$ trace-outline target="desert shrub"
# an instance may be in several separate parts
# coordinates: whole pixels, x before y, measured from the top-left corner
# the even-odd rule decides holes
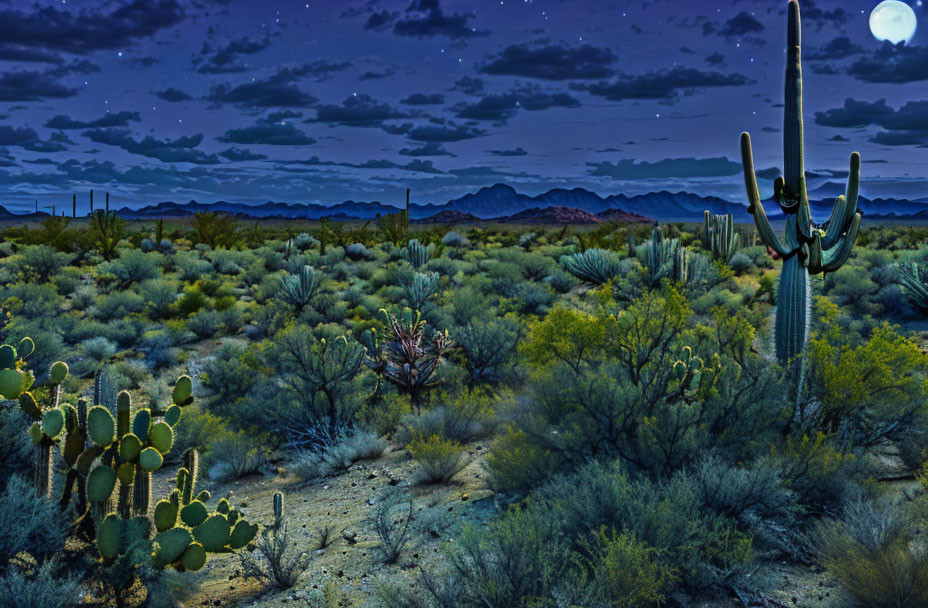
[[[443,404],[421,412],[403,417],[397,437],[398,442],[405,445],[411,443],[415,438],[435,436],[460,443],[467,443],[488,434],[492,428],[493,400],[488,397],[471,394],[460,396]]]
[[[258,381],[260,373],[260,360],[257,352],[252,349],[247,349],[232,345],[223,345],[215,351],[213,356],[205,361],[201,375],[203,385],[209,393],[206,400],[209,409],[215,413],[235,419],[243,427],[251,426],[249,422],[235,418],[235,411],[239,404],[249,393]]]
[[[344,337],[317,338],[310,329],[304,326],[296,326],[285,330],[279,334],[274,345],[266,351],[267,357],[282,385],[277,404],[280,428],[286,431],[292,440],[304,446],[324,444],[350,426],[361,405],[360,372],[365,350],[361,345]]]
[[[18,553],[24,552],[41,561],[63,549],[69,523],[61,515],[55,503],[38,494],[34,486],[19,476],[14,476],[9,480],[4,491],[0,496],[0,572],[4,569]]]
[[[4,598],[4,606],[11,608],[68,608],[82,604],[80,596],[81,586],[79,577],[66,571],[66,566],[50,560],[29,573],[18,567],[13,567],[5,572],[0,572],[0,598]]]
[[[387,564],[396,563],[402,554],[414,541],[418,540],[418,531],[415,521],[413,501],[409,495],[402,491],[390,488],[381,495],[376,502],[376,507],[371,514],[370,523],[381,542],[376,548],[382,561]]]
[[[330,475],[345,470],[357,461],[377,458],[383,453],[388,445],[386,441],[375,433],[361,430],[355,430],[341,436],[332,444],[324,449],[316,451],[305,450],[299,451],[291,467],[295,474],[304,479],[314,479]]]
[[[200,310],[189,318],[187,322],[187,328],[195,334],[200,339],[208,339],[214,337],[220,329],[222,324],[220,313],[214,310]]]
[[[212,438],[222,436],[231,432],[226,423],[222,418],[204,410],[195,404],[185,408],[183,415],[174,429],[174,442],[172,450],[167,456],[174,462],[187,450],[193,448],[204,452],[208,449]]]
[[[866,341],[857,341],[854,332],[842,331],[837,324],[838,314],[833,304],[821,299],[816,304],[824,328],[809,343],[810,395],[819,403],[818,407],[801,404],[799,414],[823,432],[840,436],[856,445],[870,446],[887,439],[892,440],[916,419],[927,414],[925,397],[928,393],[928,358],[914,341],[899,334],[887,323],[877,326]]]
[[[271,586],[281,589],[288,589],[294,586],[309,564],[310,558],[300,547],[306,543],[295,542],[289,524],[289,518],[286,513],[283,494],[276,492],[273,497],[274,505],[274,519],[272,523],[263,527],[261,534],[255,542],[255,549],[253,553],[243,552],[239,554],[243,577],[247,579],[255,579],[267,586]]]
[[[506,364],[517,348],[523,332],[523,325],[514,319],[506,318],[494,320],[484,317],[470,321],[456,332],[456,339],[468,360],[468,370],[473,381],[499,380],[501,368]]]
[[[34,447],[24,431],[29,427],[28,416],[18,407],[6,407],[0,406],[0,469],[3,473],[0,477],[0,491],[10,479],[9,475],[13,472],[24,468],[34,461]]]
[[[627,532],[618,534],[602,530],[588,549],[590,556],[586,564],[588,569],[594,597],[604,604],[632,608],[645,608],[661,604],[669,591],[673,590],[677,580],[674,570],[661,561],[656,551]]]
[[[818,553],[821,564],[838,583],[848,605],[882,608],[922,608],[928,605],[928,553],[913,544],[913,523],[902,506],[884,501],[858,502],[847,507],[841,519],[822,522],[812,536],[813,545]]]
[[[210,479],[224,481],[236,479],[249,475],[262,472],[267,464],[270,453],[268,446],[269,438],[261,435],[253,436],[245,431],[228,431],[209,437],[207,445],[207,451],[204,459]]]
[[[155,278],[142,282],[139,286],[138,290],[141,296],[144,298],[152,317],[157,319],[166,318],[169,314],[172,306],[177,299],[179,292],[179,287],[176,281]]]
[[[734,254],[730,260],[729,265],[731,268],[738,276],[749,272],[754,266],[754,262],[749,256],[744,253],[739,251]]]
[[[143,297],[131,291],[119,291],[104,296],[98,299],[95,305],[91,310],[93,317],[102,321],[113,319],[120,319],[132,313],[137,313],[142,311],[145,305],[145,301]]]
[[[72,260],[72,256],[57,251],[51,247],[43,245],[37,245],[25,248],[21,258],[18,262],[18,271],[28,280],[33,280],[39,283],[46,283]]]
[[[98,268],[100,272],[114,274],[123,286],[130,285],[159,277],[161,273],[159,263],[162,257],[158,254],[147,253],[137,250],[130,250],[122,253],[118,259],[102,264]]]
[[[450,481],[468,465],[463,447],[451,440],[441,438],[437,434],[426,437],[415,438],[407,447],[418,465],[416,475],[422,483],[446,483]]]

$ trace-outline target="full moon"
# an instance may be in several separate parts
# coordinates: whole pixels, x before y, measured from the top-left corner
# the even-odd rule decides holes
[[[869,20],[869,25],[872,33],[876,39],[881,41],[885,40],[895,44],[902,42],[910,42],[916,32],[917,20],[914,10],[907,4],[898,0],[884,0],[872,10]]]

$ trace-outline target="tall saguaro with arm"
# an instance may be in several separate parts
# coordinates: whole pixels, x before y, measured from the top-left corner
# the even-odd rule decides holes
[[[784,260],[779,283],[775,326],[776,356],[784,364],[802,355],[808,339],[810,318],[810,275],[835,271],[847,261],[859,230],[861,214],[857,209],[860,167],[860,157],[857,152],[851,153],[849,175],[845,194],[837,198],[829,220],[818,226],[812,221],[805,180],[802,106],[801,35],[799,0],[790,0],[788,7],[788,35],[784,122],[784,176],[775,180],[774,197],[787,218],[783,242],[771,226],[761,201],[755,173],[750,135],[746,132],[741,135],[741,148],[746,188],[752,214],[760,239]]]

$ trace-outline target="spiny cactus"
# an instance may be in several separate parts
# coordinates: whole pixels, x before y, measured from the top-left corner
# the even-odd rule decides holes
[[[33,386],[34,378],[33,372],[24,370],[25,360],[35,349],[34,342],[29,338],[24,338],[20,343],[18,351],[10,345],[0,345],[0,393],[7,399],[18,399],[23,412],[33,420],[29,433],[32,443],[39,448],[39,454],[36,462],[34,479],[37,490],[42,495],[47,496],[51,494],[53,482],[54,449],[62,436],[66,421],[66,411],[61,405],[61,385],[68,376],[68,366],[60,361],[53,363],[50,369],[48,379],[49,395],[46,405],[40,405],[29,389]]]
[[[668,278],[675,282],[686,282],[690,277],[689,254],[685,247],[681,246],[678,239],[665,239],[660,228],[655,226],[649,241],[644,244],[648,272],[651,286],[657,286],[663,278]]]
[[[409,394],[414,405],[419,406],[426,392],[442,383],[440,368],[454,345],[447,332],[435,332],[431,342],[423,344],[426,322],[418,311],[410,311],[402,320],[382,309],[389,325],[390,335],[382,339],[373,329],[367,336],[369,351],[365,359],[365,364],[379,375],[396,386],[401,393]]]
[[[617,254],[611,251],[595,249],[588,249],[583,252],[562,256],[560,260],[561,265],[570,273],[579,278],[595,285],[601,285],[617,277],[620,272],[620,260]]]
[[[916,262],[909,262],[894,265],[895,274],[898,283],[904,287],[906,294],[912,303],[921,310],[928,311],[928,282],[922,278],[922,267]]]
[[[425,304],[432,296],[437,288],[439,280],[439,274],[436,272],[417,272],[405,283],[404,287],[407,300],[411,308],[418,311],[422,309]]]
[[[286,302],[294,306],[298,312],[311,302],[319,286],[319,282],[316,271],[312,266],[306,265],[297,274],[293,274],[282,277],[280,282],[281,296]]]
[[[406,258],[415,269],[420,268],[429,262],[435,249],[434,243],[427,246],[421,245],[418,239],[413,239],[408,242],[406,253]]]
[[[214,512],[207,511],[208,491],[194,495],[198,464],[195,450],[185,454],[185,466],[177,474],[177,487],[168,499],[159,501],[151,511],[151,474],[161,467],[174,442],[174,428],[180,419],[183,407],[193,402],[192,381],[189,376],[181,376],[174,385],[171,404],[166,407],[139,408],[133,412],[129,393],[124,391],[117,394],[115,415],[99,403],[89,407],[85,399],[79,399],[77,407],[60,403],[60,385],[67,376],[67,365],[58,361],[50,370],[51,404],[41,409],[31,392],[25,391],[19,395],[21,408],[36,421],[29,433],[47,460],[36,479],[41,492],[48,493],[51,487],[51,449],[60,444],[67,472],[61,506],[68,508],[76,485],[77,531],[90,530],[85,536],[93,541],[106,566],[117,565],[118,579],[111,581],[119,594],[127,592],[137,581],[137,568],[147,563],[156,569],[198,570],[205,564],[207,553],[235,551],[247,545],[257,533],[257,526],[250,524],[224,500],[220,500]],[[17,356],[5,348],[0,348],[0,357]]]
[[[805,180],[802,103],[801,52],[801,27],[798,0],[790,0],[788,7],[788,31],[784,123],[784,176],[776,179],[774,186],[774,198],[786,216],[785,241],[781,242],[768,221],[760,196],[754,166],[750,135],[746,132],[741,134],[741,151],[749,208],[762,241],[784,260],[779,285],[775,329],[777,358],[784,363],[802,355],[808,342],[810,307],[810,274],[833,272],[842,266],[849,257],[859,229],[861,214],[857,209],[860,168],[860,155],[856,152],[851,154],[846,194],[838,197],[828,222],[816,226],[812,221]]]
[[[704,213],[704,231],[702,238],[704,248],[709,251],[714,259],[728,264],[740,246],[740,235],[734,232],[734,220],[732,214],[713,214],[707,209]]]

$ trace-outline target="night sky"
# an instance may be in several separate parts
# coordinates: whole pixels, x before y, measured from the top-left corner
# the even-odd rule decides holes
[[[556,187],[583,187],[603,194],[685,190],[740,201],[744,198],[738,149],[739,132],[751,130],[758,168],[781,167],[781,116],[786,0],[369,0],[85,1],[0,2],[0,204],[16,212],[51,203],[70,206],[71,192],[110,191],[116,206],[172,201],[307,202],[329,204],[351,199],[400,203],[408,186],[415,202],[441,203],[500,181],[532,195]],[[810,185],[843,180],[850,151],[859,150],[864,157],[864,195],[928,198],[928,25],[921,1],[911,0],[921,26],[909,45],[880,44],[870,33],[867,20],[876,0],[803,0],[807,170],[819,176]]]

